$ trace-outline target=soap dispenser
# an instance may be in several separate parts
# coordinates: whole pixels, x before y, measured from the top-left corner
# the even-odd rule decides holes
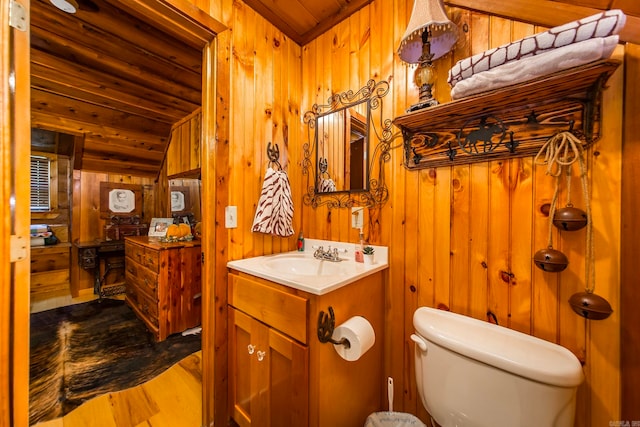
[[[362,230],[363,229],[360,229],[359,238],[359,242],[356,244],[354,254],[356,263],[357,262],[363,263],[364,261],[363,246],[364,248],[364,236]]]
[[[304,250],[305,245],[303,233],[304,232],[300,231],[297,241],[297,251],[303,252]]]

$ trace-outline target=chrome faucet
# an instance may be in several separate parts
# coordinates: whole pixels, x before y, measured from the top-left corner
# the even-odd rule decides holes
[[[333,262],[339,262],[343,260],[339,255],[339,249],[337,248],[332,249],[330,245],[326,251],[325,251],[322,245],[318,247],[313,247],[316,249],[313,254],[314,258],[321,260],[327,260]],[[346,250],[342,250],[341,252],[346,252]]]

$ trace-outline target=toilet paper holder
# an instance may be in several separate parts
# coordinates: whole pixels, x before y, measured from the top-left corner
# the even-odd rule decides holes
[[[328,313],[323,312],[325,311],[320,311],[318,318],[317,329],[317,334],[318,338],[321,343],[327,343],[327,342],[338,345],[344,345],[347,349],[351,347],[351,345],[348,339],[344,338],[338,341],[333,339],[332,337],[335,327],[335,316],[333,308],[330,305],[328,308]]]

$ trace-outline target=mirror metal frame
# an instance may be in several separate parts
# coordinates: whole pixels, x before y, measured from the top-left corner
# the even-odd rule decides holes
[[[384,177],[384,164],[389,161],[392,136],[392,119],[383,119],[383,104],[382,99],[389,91],[389,83],[385,81],[376,82],[372,79],[355,93],[351,90],[336,94],[328,98],[327,104],[320,105],[314,104],[311,110],[306,112],[303,119],[307,129],[308,142],[303,144],[303,175],[307,175],[307,190],[303,197],[303,204],[315,207],[326,205],[330,208],[348,208],[354,206],[360,206],[370,208],[383,205],[387,201],[389,196]],[[318,178],[320,172],[316,164],[316,154],[318,146],[317,125],[318,117],[360,104],[366,102],[368,106],[368,120],[369,129],[367,139],[368,166],[366,173],[368,177],[368,184],[364,190],[349,190],[320,193],[316,191]],[[374,116],[379,119],[377,124]],[[374,139],[378,140],[374,146]]]

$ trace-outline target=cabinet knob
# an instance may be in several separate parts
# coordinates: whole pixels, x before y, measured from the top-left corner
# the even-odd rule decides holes
[[[266,353],[265,351],[258,351],[257,353],[257,357],[258,361],[263,361],[264,357],[265,357]]]
[[[247,346],[248,352],[251,356],[255,351],[255,346],[250,344]]]

